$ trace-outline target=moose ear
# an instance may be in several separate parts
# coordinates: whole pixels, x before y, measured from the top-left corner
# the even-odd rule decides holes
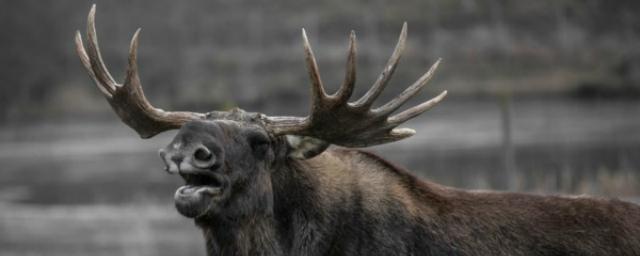
[[[289,148],[288,156],[297,159],[308,159],[320,154],[328,148],[330,144],[326,142],[312,137],[293,135],[286,135],[286,140],[288,144]]]

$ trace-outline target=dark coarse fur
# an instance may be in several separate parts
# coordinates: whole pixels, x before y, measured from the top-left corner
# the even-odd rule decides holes
[[[274,143],[273,161],[268,167],[270,174],[245,180],[240,193],[236,190],[229,201],[236,201],[230,211],[242,214],[213,214],[197,218],[195,223],[203,229],[209,255],[640,255],[640,206],[616,200],[581,197],[542,196],[514,193],[482,192],[460,190],[421,180],[404,170],[369,152],[331,148],[311,159],[301,160],[289,158],[282,149],[284,142],[280,139]],[[240,150],[226,153],[230,161],[255,161]]]

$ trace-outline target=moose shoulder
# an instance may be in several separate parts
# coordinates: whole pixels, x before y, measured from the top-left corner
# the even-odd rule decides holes
[[[186,183],[173,194],[176,208],[184,217],[192,218],[203,231],[209,255],[640,255],[640,206],[622,201],[581,197],[542,196],[512,193],[465,191],[425,181],[369,152],[347,148],[364,147],[392,142],[412,136],[416,131],[398,126],[428,110],[443,99],[446,93],[396,114],[398,109],[428,82],[438,65],[439,61],[396,98],[378,108],[372,108],[373,103],[387,84],[397,65],[405,44],[407,30],[404,24],[395,49],[380,76],[362,97],[350,102],[355,82],[356,34],[351,34],[344,82],[335,94],[327,94],[322,84],[313,52],[303,30],[303,40],[312,93],[310,114],[306,117],[267,116],[238,109],[205,113],[165,111],[154,107],[144,97],[138,73],[136,58],[139,31],[135,33],[131,43],[127,73],[123,84],[118,84],[109,73],[100,55],[94,23],[95,5],[88,16],[88,47],[84,47],[80,32],[76,34],[76,49],[85,68],[121,120],[145,139],[170,129],[181,129],[172,141],[159,152],[168,172],[182,177]]]

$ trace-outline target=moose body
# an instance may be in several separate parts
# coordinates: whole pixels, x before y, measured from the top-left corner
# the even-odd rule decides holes
[[[286,150],[268,158],[276,159],[264,176],[244,173],[248,169],[260,173],[252,164],[261,161],[253,158],[254,153],[225,154],[230,165],[222,169],[230,174],[238,171],[240,176],[254,179],[233,183],[247,184],[228,196],[232,203],[215,209],[216,214],[196,218],[196,223],[204,231],[209,255],[640,255],[640,207],[623,201],[582,197],[541,196],[513,193],[465,191],[425,181],[369,152],[351,149],[331,148],[310,159],[292,159],[286,157]],[[200,122],[188,123],[167,148],[172,148],[176,143],[189,144],[206,127],[215,127],[226,132],[212,134],[244,134],[242,125],[234,122]],[[227,141],[244,139],[232,137],[215,139],[216,143],[237,146]],[[273,149],[284,147],[285,142],[275,140]],[[249,163],[239,172],[235,163]],[[197,138],[198,144],[207,139]],[[188,134],[189,138],[183,138],[181,134]],[[254,190],[247,194],[246,188]]]
[[[272,117],[238,109],[205,113],[165,111],[154,107],[144,98],[137,67],[138,30],[132,39],[125,82],[118,85],[109,73],[100,55],[94,23],[95,5],[88,16],[88,48],[84,47],[80,32],[76,33],[76,49],[85,68],[121,120],[146,139],[169,129],[180,129],[170,144],[159,151],[168,173],[181,175],[185,182],[174,194],[175,207],[184,217],[192,218],[203,231],[208,255],[640,255],[640,206],[622,201],[581,197],[539,196],[526,194],[468,191],[448,187],[425,181],[369,152],[335,147],[357,148],[393,142],[413,135],[415,131],[397,126],[431,108],[445,97],[446,91],[434,98],[396,114],[392,114],[422,88],[432,76],[440,61],[397,97],[376,109],[371,106],[387,84],[400,58],[406,40],[406,23],[403,27],[396,47],[383,71],[371,88],[358,100],[349,102],[355,83],[355,33],[351,33],[345,80],[337,92],[330,95],[325,93],[311,47],[303,30],[306,63],[311,80],[312,103],[310,116],[304,117]]]

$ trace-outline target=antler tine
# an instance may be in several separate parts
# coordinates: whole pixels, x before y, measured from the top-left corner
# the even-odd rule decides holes
[[[442,100],[444,99],[448,92],[445,90],[437,96],[429,100],[395,115],[388,118],[389,123],[396,126],[407,121],[408,120],[413,118],[432,108]]]
[[[95,26],[95,18],[96,4],[92,5],[92,6],[87,19],[88,50],[89,59],[95,76],[101,83],[106,90],[112,93],[115,91],[117,84],[109,72],[105,65],[99,50]]]
[[[384,89],[388,83],[395,70],[404,50],[407,36],[407,24],[408,23],[404,22],[397,43],[391,56],[385,66],[385,67],[371,88],[359,99],[352,104],[359,108],[369,108]]]
[[[137,92],[142,93],[142,90],[138,73],[137,56],[138,40],[139,34],[142,29],[138,28],[131,39],[128,60],[128,66],[127,68],[125,82],[122,86],[129,87],[133,87],[131,88]]]
[[[420,77],[416,82],[406,89],[398,96],[386,104],[378,108],[373,110],[374,113],[379,113],[382,115],[388,115],[396,110],[416,94],[426,85],[433,75],[438,66],[442,59],[438,59],[423,76]]]
[[[348,52],[346,71],[345,78],[338,92],[336,92],[336,99],[339,105],[340,104],[348,101],[352,94],[355,86],[356,78],[356,38],[355,31],[352,30],[350,34],[349,41],[349,54]]]
[[[312,107],[315,108],[320,107],[323,101],[328,97],[324,90],[323,85],[321,80],[317,63],[315,57],[304,28],[303,27],[302,32],[306,64],[309,76],[311,80],[311,88],[313,100]]]
[[[83,65],[100,90],[102,91],[110,105],[123,122],[132,128],[143,138],[149,138],[159,133],[167,130],[179,128],[185,123],[191,120],[205,118],[204,114],[192,112],[167,112],[154,107],[147,101],[142,89],[138,72],[137,59],[137,54],[138,40],[140,29],[137,30],[132,38],[129,51],[127,72],[124,84],[119,86],[109,73],[103,61],[99,50],[95,26],[95,11],[96,7],[94,4],[89,12],[87,29],[88,39],[88,52],[84,47],[79,30],[75,37],[76,49]]]
[[[112,97],[112,94],[115,88],[105,87],[101,81],[97,78],[94,72],[89,58],[85,50],[80,32],[81,31],[76,31],[75,39],[76,49],[77,54],[78,54],[83,65],[98,88],[103,94],[105,97],[110,98]]]

